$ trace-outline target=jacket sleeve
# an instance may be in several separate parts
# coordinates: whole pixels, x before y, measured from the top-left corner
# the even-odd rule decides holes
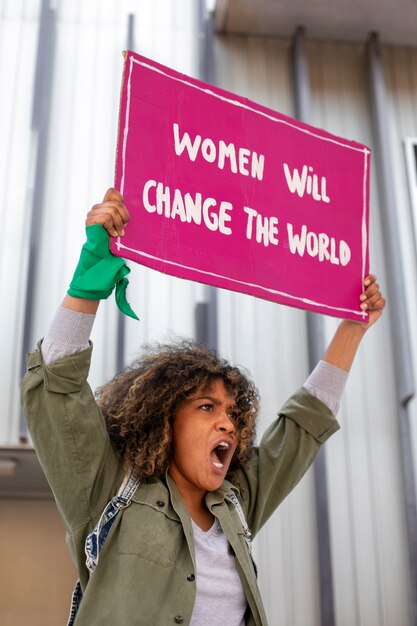
[[[248,466],[239,472],[239,485],[244,509],[251,532],[255,535],[283,500],[297,484],[313,461],[320,447],[339,427],[337,420],[326,405],[302,387],[283,406],[277,418],[266,431]]]
[[[103,510],[113,489],[121,469],[120,457],[111,445],[104,420],[87,381],[92,348],[65,357],[47,366],[43,362],[39,343],[38,350],[28,355],[28,370],[22,382],[22,404],[34,446],[41,464],[54,495],[68,531],[72,531],[88,522]]]

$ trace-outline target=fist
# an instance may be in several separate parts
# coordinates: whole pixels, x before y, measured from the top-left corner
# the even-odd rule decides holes
[[[130,218],[129,214],[125,206],[123,198],[119,191],[114,188],[107,189],[107,191],[101,204],[94,205],[87,215],[86,222],[86,226],[94,224],[101,224],[111,237],[124,236],[124,229]]]
[[[381,316],[385,307],[386,302],[380,291],[379,286],[374,275],[369,275],[364,282],[364,290],[360,297],[361,304],[360,306],[362,310],[369,312],[369,316],[368,323],[363,326],[364,330],[373,325]]]

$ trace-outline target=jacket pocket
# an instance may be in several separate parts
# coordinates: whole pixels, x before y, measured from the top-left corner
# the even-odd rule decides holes
[[[181,523],[169,518],[162,512],[146,504],[142,504],[132,501],[131,505],[123,512],[119,533],[119,555],[137,556],[165,567],[170,567],[176,562],[182,543],[185,539]]]

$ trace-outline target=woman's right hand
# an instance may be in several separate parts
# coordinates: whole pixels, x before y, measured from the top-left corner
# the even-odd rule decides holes
[[[102,203],[93,206],[87,215],[86,222],[86,226],[97,224],[102,225],[110,236],[115,237],[124,235],[124,229],[130,218],[122,196],[115,188],[109,188],[105,195]]]
[[[86,226],[97,224],[101,225],[107,232],[109,236],[115,237],[124,235],[124,229],[130,218],[129,214],[124,204],[122,195],[114,188],[107,189],[107,191],[101,204],[94,205],[87,215],[86,222]],[[67,293],[61,306],[79,312],[92,314],[96,312],[99,305],[99,300],[93,300],[70,296]]]

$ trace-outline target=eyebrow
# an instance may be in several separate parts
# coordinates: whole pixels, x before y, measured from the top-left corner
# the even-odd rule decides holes
[[[197,401],[208,400],[217,406],[222,404],[222,402],[216,398],[209,395],[204,394],[204,395],[192,398],[189,399],[189,401],[193,402]],[[229,406],[235,408],[237,407],[237,405],[233,398],[233,396],[230,396],[231,399],[233,399]]]

